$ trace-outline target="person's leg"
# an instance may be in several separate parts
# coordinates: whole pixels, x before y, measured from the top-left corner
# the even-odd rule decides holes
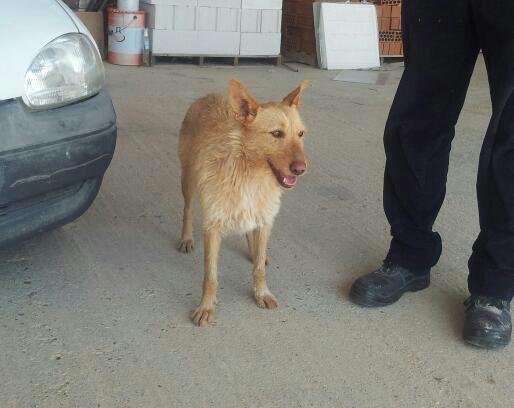
[[[470,293],[497,297],[510,301],[514,294],[514,25],[512,21],[514,14],[514,1],[499,1],[491,3],[486,0],[479,0],[474,3],[476,19],[476,25],[488,72],[493,110],[492,118],[481,150],[477,188],[481,231],[475,243],[469,265],[470,273],[468,281]]]
[[[501,1],[473,0],[473,12],[477,35],[486,62],[490,85],[493,114],[484,141],[480,158],[477,187],[481,231],[473,247],[473,252],[469,262],[469,273],[468,283],[471,296],[466,302],[466,310],[463,331],[463,337],[466,342],[484,348],[496,348],[504,346],[510,342],[512,330],[510,303],[514,293],[514,26],[511,19],[514,14],[514,1]]]
[[[479,50],[472,19],[470,0],[404,0],[402,9],[406,68],[393,103],[386,126],[384,140],[387,161],[384,180],[384,209],[391,227],[392,240],[389,252],[383,266],[377,270],[361,277],[353,283],[349,298],[356,304],[373,307],[384,306],[394,303],[406,292],[424,289],[430,284],[430,269],[438,261],[441,251],[441,238],[431,229],[444,199],[450,149],[455,125],[462,107]]]
[[[384,209],[391,227],[392,241],[386,261],[413,270],[427,271],[438,262],[441,252],[441,238],[432,228],[445,196],[449,156],[455,125],[461,111],[478,52],[478,47],[473,27],[469,0],[405,0],[403,9],[404,37],[406,52],[406,68],[393,103],[385,129],[384,140],[387,161],[384,180]]]

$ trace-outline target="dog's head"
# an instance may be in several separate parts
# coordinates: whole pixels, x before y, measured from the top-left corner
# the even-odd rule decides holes
[[[304,153],[304,138],[306,130],[299,113],[301,95],[307,86],[309,81],[304,81],[280,102],[272,102],[259,104],[242,83],[236,80],[231,80],[229,86],[229,101],[236,120],[241,123],[245,131],[244,144],[252,153],[261,165],[269,166],[277,181],[285,189],[293,188],[296,184],[299,176],[305,174],[307,167],[307,160]]]

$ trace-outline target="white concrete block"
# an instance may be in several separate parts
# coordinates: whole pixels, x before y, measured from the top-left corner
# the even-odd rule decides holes
[[[280,54],[281,37],[281,33],[241,33],[241,37],[240,56],[276,56]]]
[[[232,8],[217,8],[216,31],[221,32],[240,32],[240,16],[241,10]]]
[[[281,10],[282,8],[282,0],[242,0],[241,7],[244,9],[270,9]]]
[[[196,29],[196,15],[197,9],[196,7],[182,6],[174,6],[174,20],[173,29],[177,31],[191,30],[191,31]]]
[[[215,56],[235,56],[239,54],[240,42],[241,38],[238,32],[193,31],[157,30],[151,29],[150,34],[153,54]]]
[[[260,10],[252,9],[242,9],[241,12],[241,32],[251,33],[255,33],[260,32],[261,12]]]
[[[146,12],[147,26],[148,28],[163,29],[169,29],[173,28],[174,14],[174,6],[161,5],[157,5],[145,3],[141,3],[140,5],[142,9]]]
[[[315,25],[319,51],[320,67],[327,69],[366,69],[380,66],[377,18],[376,9],[373,5],[359,4],[315,3]]]
[[[281,10],[270,10],[266,9],[261,11],[261,27],[260,32],[265,33],[281,33]]]
[[[148,14],[148,26],[151,31],[151,40],[153,52],[157,54],[179,55],[228,56],[244,55],[249,56],[260,56],[264,55],[275,56],[280,54],[281,24],[282,0],[142,0],[144,9]],[[242,9],[243,5],[247,8]]]
[[[198,6],[213,7],[233,8],[240,9],[241,7],[241,0],[197,0],[198,2]]]
[[[198,17],[196,30],[201,31],[216,31],[217,9],[213,7],[198,7],[197,9]]]
[[[267,10],[247,9],[243,9],[241,12],[241,32],[256,33],[260,32],[265,33],[277,33],[281,31],[281,10]]]

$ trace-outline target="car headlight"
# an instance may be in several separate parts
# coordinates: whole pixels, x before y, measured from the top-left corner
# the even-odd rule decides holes
[[[23,102],[32,109],[47,109],[62,106],[91,96],[99,92],[103,86],[105,77],[103,64],[98,51],[86,35],[77,33],[71,33],[60,36],[45,46],[33,61],[25,76]]]

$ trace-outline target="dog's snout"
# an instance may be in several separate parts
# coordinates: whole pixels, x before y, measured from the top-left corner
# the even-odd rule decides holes
[[[307,166],[305,162],[303,161],[293,161],[295,162],[291,163],[290,168],[291,172],[296,175],[301,175],[304,173],[305,173]]]

